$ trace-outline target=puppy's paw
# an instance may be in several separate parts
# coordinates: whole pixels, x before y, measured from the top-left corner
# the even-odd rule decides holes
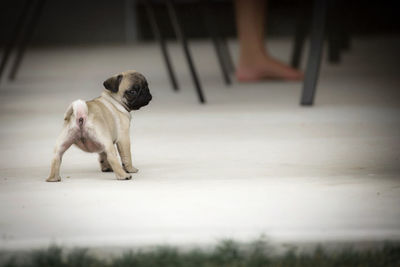
[[[60,182],[61,181],[61,177],[59,176],[55,176],[51,177],[48,177],[46,180],[46,182]]]
[[[120,180],[129,180],[133,177],[128,173],[126,173],[122,175],[116,175],[117,179]]]
[[[128,168],[124,168],[126,172],[131,173],[137,173],[139,170],[136,168],[132,166],[133,167]]]
[[[110,167],[102,167],[101,170],[103,172],[113,172],[112,168]]]

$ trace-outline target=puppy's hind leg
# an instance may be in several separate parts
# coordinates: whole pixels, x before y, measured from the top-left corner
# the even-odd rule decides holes
[[[107,159],[107,156],[105,152],[101,152],[103,153],[99,153],[99,161],[102,173],[103,172],[113,172],[113,171]]]
[[[61,133],[57,140],[56,146],[54,150],[54,156],[52,160],[51,167],[50,175],[49,176],[46,180],[48,182],[57,182],[61,181],[60,172],[60,166],[62,159],[62,157],[66,150],[73,144],[73,140],[72,136],[69,136],[67,127],[64,127],[64,128]]]

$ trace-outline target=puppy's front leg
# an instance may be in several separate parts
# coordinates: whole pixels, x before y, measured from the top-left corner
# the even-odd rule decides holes
[[[115,146],[111,143],[105,147],[105,154],[106,152],[108,162],[116,175],[116,178],[120,180],[126,180],[131,179],[131,175],[130,174],[125,172],[123,168],[121,166],[118,160],[116,151]]]
[[[129,134],[127,137],[123,138],[117,142],[117,146],[118,150],[121,160],[124,170],[129,173],[134,173],[138,172],[138,169],[134,167],[133,167],[132,163],[130,147],[130,139]]]

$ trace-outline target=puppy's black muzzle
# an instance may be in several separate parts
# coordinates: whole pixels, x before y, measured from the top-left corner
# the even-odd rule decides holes
[[[138,96],[134,99],[130,100],[128,104],[130,109],[133,110],[137,110],[144,106],[148,105],[149,103],[152,99],[152,95],[151,95],[149,90],[147,86],[146,88],[141,88],[139,91]]]

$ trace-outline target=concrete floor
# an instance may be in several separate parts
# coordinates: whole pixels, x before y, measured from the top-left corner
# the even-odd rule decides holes
[[[400,38],[382,38],[355,39],[351,51],[345,54],[341,65],[323,64],[315,106],[306,108],[298,106],[301,83],[270,82],[224,87],[210,42],[194,42],[192,48],[208,101],[204,107],[198,104],[179,47],[172,43],[171,50],[181,86],[181,93],[172,93],[157,46],[153,43],[123,46],[76,47],[31,49],[26,56],[17,81],[13,83],[2,81],[0,93],[0,249],[46,246],[51,243],[69,246],[135,246],[155,244],[210,244],[224,238],[232,238],[243,241],[255,239],[263,235],[272,242],[306,242],[379,241],[400,239],[400,105],[399,52]],[[54,143],[62,124],[62,116],[69,103],[77,98],[92,99],[102,92],[102,82],[112,74],[127,69],[137,69],[148,77],[154,98],[149,106],[133,114],[131,135],[133,142],[134,165],[141,170],[131,181],[117,181],[112,173],[100,173],[96,155],[84,153],[76,148],[68,150],[62,163],[62,183],[46,183]],[[271,52],[283,60],[288,59],[291,43],[287,40],[271,40]],[[230,43],[235,55],[236,43]]]

